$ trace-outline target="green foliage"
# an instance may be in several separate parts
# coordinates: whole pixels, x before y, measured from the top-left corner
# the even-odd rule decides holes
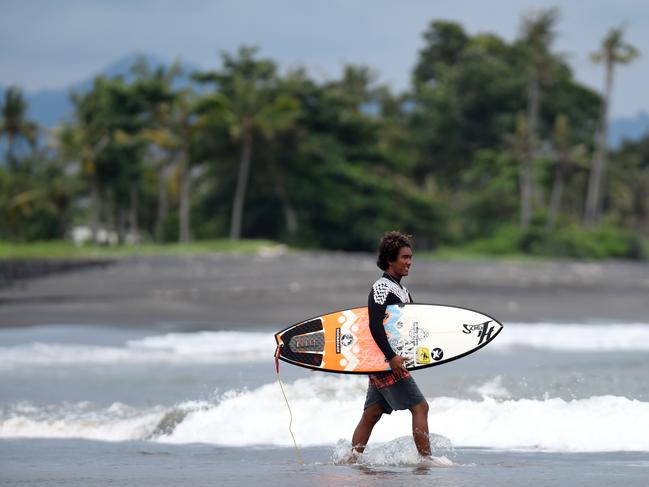
[[[414,84],[418,87],[439,80],[442,71],[448,66],[453,66],[461,62],[462,53],[469,42],[469,38],[461,25],[454,22],[442,21],[433,21],[422,35],[426,42],[425,46],[419,53],[419,61],[413,71]]]
[[[66,174],[57,160],[43,161],[34,155],[21,159],[20,168],[13,171],[0,167],[0,239],[9,239],[17,241],[28,241],[48,239],[61,237],[65,233],[67,221],[72,218],[72,203],[79,191],[79,184],[74,178]]]
[[[533,226],[526,229],[515,226],[502,226],[490,237],[478,240],[464,246],[464,250],[470,253],[489,255],[499,255],[522,254],[541,256],[566,257],[585,259],[627,258],[625,259],[647,259],[646,243],[638,234],[612,227],[604,227],[594,230],[571,226],[554,231],[537,226]]]
[[[319,82],[301,68],[280,74],[275,60],[259,57],[259,48],[244,46],[234,53],[223,53],[220,68],[192,74],[192,85],[177,87],[178,67],[149,67],[143,60],[133,65],[133,80],[97,78],[87,92],[74,94],[75,117],[51,134],[52,144],[42,149],[33,144],[36,128],[25,117],[26,105],[18,89],[12,89],[3,102],[0,133],[10,149],[0,167],[0,239],[26,241],[63,238],[74,223],[116,231],[122,243],[130,236],[146,243],[237,238],[269,239],[309,248],[373,250],[380,235],[391,228],[413,233],[418,251],[454,245],[467,252],[495,255],[517,254],[587,258],[645,258],[649,221],[649,138],[611,153],[604,198],[604,227],[587,231],[580,227],[601,97],[575,80],[567,60],[551,50],[557,12],[553,9],[525,19],[520,38],[511,43],[493,34],[469,34],[457,23],[435,20],[424,33],[409,90],[398,94],[379,84],[371,67],[347,65],[340,78]],[[532,220],[527,229],[516,226],[522,220]],[[538,116],[531,117],[531,105],[538,107]],[[16,140],[23,140],[22,150],[17,150]]]

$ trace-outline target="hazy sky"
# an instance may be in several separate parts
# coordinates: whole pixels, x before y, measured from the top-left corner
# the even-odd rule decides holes
[[[408,86],[410,73],[422,44],[421,35],[433,18],[459,21],[469,33],[492,32],[510,41],[518,35],[521,16],[532,9],[559,7],[561,13],[555,50],[566,54],[578,80],[598,90],[603,86],[603,68],[590,62],[589,53],[596,50],[609,28],[627,23],[626,39],[644,53],[635,63],[617,69],[612,112],[613,116],[634,116],[639,110],[649,111],[649,0],[489,0],[208,0],[0,0],[0,85],[17,84],[30,91],[46,88],[59,88],[92,76],[112,62],[135,51],[154,54],[165,60],[180,59],[206,68],[218,66],[220,50],[233,51],[243,43],[260,45],[262,55],[273,58],[284,68],[302,64],[318,79],[338,76],[342,65],[347,62],[364,64],[376,69],[381,80],[400,90]]]

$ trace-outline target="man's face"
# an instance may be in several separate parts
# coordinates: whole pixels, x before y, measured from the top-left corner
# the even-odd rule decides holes
[[[388,271],[392,271],[390,273],[400,278],[409,275],[409,269],[412,263],[412,250],[408,247],[402,247],[399,252],[395,261],[390,261]]]

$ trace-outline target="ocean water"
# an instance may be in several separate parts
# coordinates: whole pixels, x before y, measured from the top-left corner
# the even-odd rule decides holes
[[[315,372],[281,362],[280,375],[288,407],[275,372],[273,330],[167,333],[106,327],[52,326],[0,329],[0,485],[271,485],[312,483],[316,485],[531,485],[649,485],[649,323],[507,323],[499,336],[487,347],[461,360],[412,373],[430,404],[429,424],[436,462],[420,463],[410,433],[410,414],[406,411],[386,416],[377,425],[365,454],[356,465],[343,464],[353,431],[362,411],[367,380],[364,376],[346,376]]]

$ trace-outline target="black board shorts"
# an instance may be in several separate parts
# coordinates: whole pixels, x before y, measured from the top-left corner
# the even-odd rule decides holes
[[[400,380],[389,386],[379,389],[370,384],[368,388],[364,408],[365,409],[375,404],[381,404],[386,414],[390,414],[394,410],[402,410],[409,409],[419,403],[426,400],[424,397],[413,378],[411,376]]]

